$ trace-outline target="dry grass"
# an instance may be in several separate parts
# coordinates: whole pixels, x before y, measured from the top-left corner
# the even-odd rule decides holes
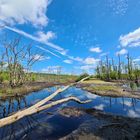
[[[89,80],[84,81],[81,83],[86,84],[108,84],[115,85],[117,83],[103,81],[103,80],[94,79],[91,79]]]

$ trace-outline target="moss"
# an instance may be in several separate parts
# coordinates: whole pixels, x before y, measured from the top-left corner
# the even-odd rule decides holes
[[[104,86],[106,85],[99,85],[101,86],[96,86],[88,87],[92,90],[99,91],[117,91],[119,88],[115,86],[109,86],[111,85]]]
[[[84,81],[81,83],[86,84],[102,84],[111,85],[115,85],[117,83],[102,81],[104,80],[92,79],[91,79],[89,80]]]

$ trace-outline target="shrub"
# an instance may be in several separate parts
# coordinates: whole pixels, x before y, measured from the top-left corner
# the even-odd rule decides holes
[[[76,79],[76,83],[77,82],[83,79],[84,78],[90,76],[86,73],[85,73],[81,75]]]
[[[0,83],[3,83],[4,79],[3,76],[0,76]]]

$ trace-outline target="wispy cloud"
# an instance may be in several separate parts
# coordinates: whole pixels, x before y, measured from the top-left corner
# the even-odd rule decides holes
[[[129,52],[125,49],[121,49],[120,51],[116,52],[116,55],[124,55],[128,53]]]
[[[43,47],[39,46],[35,46],[38,48],[42,50],[55,56],[59,58],[61,57],[52,52]]]
[[[105,53],[100,54],[100,58],[101,57],[105,56],[109,54],[109,52],[105,52]]]
[[[66,55],[68,58],[74,61],[81,62],[83,62],[83,58],[77,57]]]
[[[71,60],[64,60],[63,62],[68,64],[72,64],[74,62]]]
[[[125,35],[121,35],[119,39],[120,43],[122,47],[139,47],[140,45],[140,28],[139,28],[135,30],[134,31],[129,33]]]
[[[50,59],[50,57],[39,55],[41,54],[37,54],[33,56],[34,60],[42,61]]]
[[[48,41],[54,38],[56,38],[56,37],[55,33],[54,33],[50,31],[49,30],[46,34],[42,32],[37,32],[37,35],[35,36],[32,35],[16,28],[8,27],[10,26],[5,26],[5,28],[16,33],[32,40],[40,43],[44,45],[48,46],[54,50],[52,51],[54,51],[64,56],[65,57],[69,58],[71,60],[76,61],[81,63],[85,62],[86,63],[94,63],[94,60],[91,59],[91,62],[88,62],[88,59],[84,60],[83,58],[77,57],[72,56],[67,54],[68,50],[66,50],[59,46]],[[60,56],[53,52],[41,46],[35,46],[38,48],[55,56],[59,58],[60,58]]]
[[[66,50],[59,46],[48,41],[53,38],[55,37],[53,36],[55,36],[53,32],[50,31],[45,34],[46,33],[41,32],[39,33],[35,36],[32,35],[16,28],[8,27],[10,26],[5,26],[5,28],[9,30],[17,33],[25,37],[40,43],[48,46],[54,49],[54,51],[55,51],[63,55],[64,54],[66,54],[67,50]]]
[[[85,71],[94,70],[95,66],[89,65],[84,65],[80,67],[80,69]]]
[[[132,61],[136,62],[140,62],[140,56],[136,58]]]

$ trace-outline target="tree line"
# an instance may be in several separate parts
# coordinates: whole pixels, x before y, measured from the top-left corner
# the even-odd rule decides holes
[[[118,55],[118,62],[116,65],[113,58],[111,59],[110,59],[107,54],[105,60],[106,61],[100,60],[100,61],[97,66],[95,72],[96,70],[96,77],[101,79],[104,80],[108,81],[113,80],[125,80],[136,81],[134,82],[138,83],[140,76],[140,71],[139,64],[136,63],[129,54],[129,52],[126,57],[126,64],[125,62],[121,60],[121,55]]]

